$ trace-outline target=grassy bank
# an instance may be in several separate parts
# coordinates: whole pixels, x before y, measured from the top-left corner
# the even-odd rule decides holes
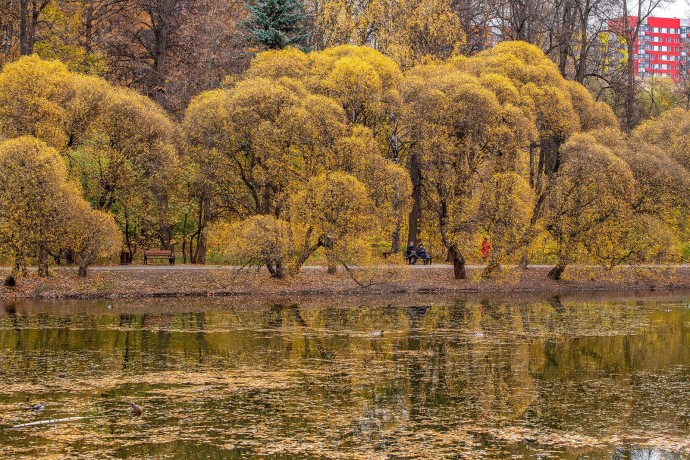
[[[452,267],[443,265],[430,267],[411,267],[402,266],[377,267],[369,272],[357,273],[359,284],[342,269],[335,275],[326,275],[324,267],[306,267],[298,277],[281,280],[272,279],[265,270],[239,270],[228,267],[152,267],[105,268],[93,270],[86,279],[77,277],[75,270],[63,268],[53,270],[50,278],[42,279],[32,274],[27,278],[19,279],[16,287],[0,287],[0,298],[58,299],[99,298],[129,298],[195,296],[355,296],[387,294],[438,294],[481,293],[509,294],[514,292],[549,294],[563,294],[575,292],[642,292],[662,290],[690,289],[690,267],[644,267],[640,268],[622,267],[609,271],[600,268],[582,267],[570,267],[561,281],[555,282],[546,278],[549,267],[531,267],[525,270],[514,267],[508,268],[492,279],[480,279],[481,268],[469,268],[468,280],[453,280]],[[8,274],[8,269],[0,269],[3,278]]]

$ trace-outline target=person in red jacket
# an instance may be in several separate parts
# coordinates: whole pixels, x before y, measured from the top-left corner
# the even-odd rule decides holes
[[[481,252],[483,259],[487,259],[490,253],[491,249],[491,244],[485,236],[481,244]]]

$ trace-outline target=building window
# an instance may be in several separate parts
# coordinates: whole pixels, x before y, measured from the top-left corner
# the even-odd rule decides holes
[[[666,41],[667,43],[671,43],[671,37],[666,37]]]
[[[679,43],[679,38],[677,37],[674,38],[674,43]]]
[[[679,65],[676,64],[675,66],[675,70],[679,70]]]
[[[679,47],[674,47],[674,52],[677,52],[675,53],[679,52]]]

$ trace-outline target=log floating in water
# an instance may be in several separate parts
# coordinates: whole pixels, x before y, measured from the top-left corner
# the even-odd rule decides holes
[[[51,419],[38,421],[16,425],[12,427],[14,429],[34,426],[54,424],[69,422],[82,420],[87,419],[93,417],[87,417],[81,416],[79,417],[72,417],[57,419]]]

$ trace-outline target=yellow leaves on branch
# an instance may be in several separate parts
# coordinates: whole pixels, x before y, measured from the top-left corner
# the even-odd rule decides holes
[[[353,236],[367,230],[371,207],[366,188],[358,179],[344,172],[333,172],[314,177],[307,184],[304,191],[296,195],[294,205],[294,219],[314,228],[317,233],[329,235],[336,243],[347,235]]]

